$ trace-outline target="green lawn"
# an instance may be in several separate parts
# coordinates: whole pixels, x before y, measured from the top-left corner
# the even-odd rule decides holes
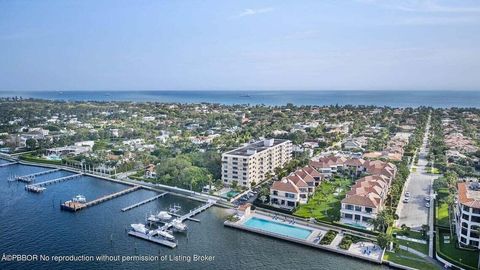
[[[322,183],[317,189],[314,195],[309,200],[307,204],[300,206],[294,214],[304,218],[308,218],[313,217],[320,220],[332,222],[340,219],[340,214],[341,200],[345,197],[345,193],[349,190],[351,183],[351,179],[337,178]],[[337,188],[342,190],[335,195]]]
[[[447,232],[443,231],[444,232],[439,233],[438,246],[438,253],[444,257],[448,257],[447,260],[452,262],[464,268],[475,270],[478,264],[478,255],[479,257],[478,251],[474,251],[463,249],[458,248],[456,245],[457,241],[455,235],[454,235],[453,239],[450,239],[450,243],[444,243],[444,236],[448,236],[451,235]]]
[[[394,241],[399,244],[416,250],[425,254],[428,254],[428,244],[423,244],[401,239],[395,239]],[[423,236],[421,232],[411,231],[408,232],[408,235],[400,229],[398,228],[393,228],[392,232],[394,232],[398,235],[406,236],[407,237],[422,240],[426,240],[424,236]]]
[[[436,209],[436,224],[440,226],[450,227],[449,226],[449,209],[448,204],[443,202],[444,200],[448,195],[448,190],[446,189],[440,189],[437,191],[438,195],[437,197],[438,201]]]
[[[440,269],[440,267],[430,262],[425,259],[415,255],[403,250],[399,250],[398,252],[385,252],[383,259],[388,261],[406,266],[422,270]]]

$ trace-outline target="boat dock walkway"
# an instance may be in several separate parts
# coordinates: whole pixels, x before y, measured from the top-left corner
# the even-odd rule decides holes
[[[76,174],[63,177],[58,178],[51,180],[50,180],[43,182],[38,183],[31,185],[34,186],[41,187],[56,183],[65,181],[79,177],[83,175],[82,173],[78,173],[80,174]]]
[[[175,213],[169,212],[169,214],[178,218],[182,216],[182,215],[177,214]],[[190,217],[191,218],[187,218],[187,220],[198,222],[201,222],[199,221],[201,220],[197,219]]]
[[[164,196],[170,192],[165,192],[161,194],[160,194],[145,200],[129,206],[122,209],[120,210],[123,212],[125,212],[137,207],[138,207],[142,205],[153,201]]]
[[[209,200],[207,203],[190,211],[190,212],[181,216],[175,219],[182,221],[180,222],[182,222],[188,219],[190,219],[194,216],[206,210],[212,206],[217,202],[213,200]],[[162,230],[167,230],[171,227],[173,226],[172,222],[168,222],[159,229]]]
[[[11,163],[6,163],[0,164],[0,167],[4,167],[16,164],[19,162],[9,162]]]
[[[87,208],[112,199],[126,194],[137,190],[141,188],[141,186],[137,185],[130,188],[111,194],[107,195],[91,201],[90,202],[82,203],[70,201],[66,201],[65,203],[61,204],[61,209],[74,212]]]
[[[16,179],[22,181],[22,179],[28,179],[33,178],[37,176],[43,175],[55,172],[60,171],[60,169],[55,169],[51,170],[48,170],[39,172],[26,175],[22,176],[17,176]]]
[[[177,242],[173,242],[163,239],[138,232],[134,231],[129,231],[128,233],[129,235],[137,237],[143,239],[159,244],[164,245],[171,248],[175,248],[177,246]]]

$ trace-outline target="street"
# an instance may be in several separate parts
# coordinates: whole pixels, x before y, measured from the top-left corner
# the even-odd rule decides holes
[[[422,225],[427,225],[428,223],[429,208],[425,207],[427,202],[425,198],[430,195],[433,180],[439,176],[427,172],[429,171],[427,166],[428,162],[426,158],[428,154],[427,144],[428,140],[428,134],[430,127],[430,120],[429,118],[422,146],[419,152],[419,158],[418,165],[415,172],[411,172],[410,176],[405,185],[405,188],[398,206],[399,219],[396,224],[400,226],[403,224],[415,230],[420,230]],[[404,203],[405,195],[406,191],[410,193],[409,199],[409,203]]]

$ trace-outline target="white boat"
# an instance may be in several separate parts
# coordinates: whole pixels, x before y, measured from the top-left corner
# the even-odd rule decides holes
[[[85,203],[86,201],[86,197],[82,195],[76,195],[72,200],[75,202],[81,203]]]
[[[178,219],[174,219],[172,222],[172,226],[173,226],[175,230],[180,231],[186,231],[187,229],[187,225],[181,222],[182,221]]]
[[[145,226],[144,224],[131,224],[131,226],[134,231],[142,233],[147,234],[148,230]]]
[[[167,240],[172,241],[176,240],[175,239],[175,237],[171,234],[166,231],[163,231],[159,229],[155,231],[157,232],[156,233],[160,236]]]
[[[172,214],[171,216],[167,211],[160,211],[157,215],[158,218],[162,220],[168,220],[172,218]]]
[[[155,215],[150,215],[147,219],[147,221],[154,222],[158,222],[161,220]]]

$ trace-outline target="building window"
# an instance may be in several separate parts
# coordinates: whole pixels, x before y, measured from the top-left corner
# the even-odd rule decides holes
[[[360,206],[355,206],[355,211],[362,211],[362,207]]]
[[[353,215],[351,214],[346,214],[343,216],[347,219],[352,219]]]
[[[470,208],[467,206],[463,205],[463,211],[468,212],[470,211]]]
[[[367,213],[372,213],[373,209],[368,207],[366,207],[365,210]],[[364,219],[365,219],[365,218],[364,217]]]
[[[274,190],[276,191],[273,191],[273,195],[278,196],[278,191]]]
[[[346,205],[345,209],[346,208],[348,210],[353,210],[353,205]]]

